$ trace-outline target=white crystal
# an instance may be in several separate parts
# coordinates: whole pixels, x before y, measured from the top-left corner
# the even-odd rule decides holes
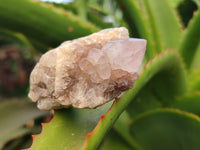
[[[55,109],[63,107],[72,106],[78,108],[94,108],[107,102],[118,96],[124,91],[132,87],[138,76],[137,72],[141,64],[145,52],[146,40],[138,39],[129,39],[127,28],[118,28],[106,29],[88,36],[71,41],[67,41],[63,43],[58,47],[50,51],[43,55],[38,63],[33,70],[30,77],[30,89],[29,96],[33,101],[38,103],[38,107],[43,110]]]

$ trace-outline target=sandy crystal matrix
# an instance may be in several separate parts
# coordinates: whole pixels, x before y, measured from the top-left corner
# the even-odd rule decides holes
[[[29,97],[35,102],[37,102],[38,109],[44,110],[55,109],[70,106],[78,108],[94,108],[107,102],[120,95],[124,91],[132,88],[135,81],[138,77],[137,72],[142,62],[146,47],[146,40],[140,39],[129,38],[128,30],[123,27],[117,28],[105,29],[91,35],[70,41],[67,41],[63,43],[58,47],[45,53],[40,59],[33,70],[30,77],[30,88]]]

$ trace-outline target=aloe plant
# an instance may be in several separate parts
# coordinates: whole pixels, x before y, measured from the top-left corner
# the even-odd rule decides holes
[[[161,0],[122,0],[112,1],[117,7],[113,9],[121,10],[123,17],[118,16],[111,11],[103,9],[105,1],[99,3],[88,0],[87,6],[84,4],[85,0],[79,0],[68,4],[42,3],[26,0],[19,0],[15,2],[11,0],[0,0],[0,33],[19,41],[34,51],[44,52],[46,48],[57,46],[61,41],[69,40],[83,36],[107,27],[115,26],[117,24],[107,24],[102,19],[107,16],[113,17],[119,26],[126,26],[133,37],[138,37],[147,39],[148,43],[147,50],[139,78],[135,83],[133,88],[127,91],[120,99],[116,99],[96,109],[80,109],[68,108],[54,111],[53,119],[48,123],[42,123],[42,129],[41,133],[37,135],[33,135],[33,142],[29,149],[33,150],[56,149],[61,149],[79,150],[77,149],[92,150],[96,149],[105,150],[119,149],[128,150],[132,149],[139,150],[189,150],[198,150],[200,146],[200,68],[199,62],[200,55],[200,19],[199,0],[189,1],[199,8],[194,12],[186,28],[181,20],[182,16],[178,11],[184,2],[190,0],[175,1]],[[25,123],[23,119],[18,126],[12,127],[13,132],[5,133],[5,138],[0,138],[0,143],[2,147],[8,139],[13,139],[18,135],[22,136],[31,131],[21,126]],[[30,120],[38,116],[29,109],[36,110],[32,107],[24,112],[30,112],[31,116],[26,115]],[[0,130],[4,131],[6,121],[1,119]],[[0,110],[3,111],[7,106],[1,105]],[[14,121],[12,116],[9,116],[5,119]],[[8,109],[12,109],[12,104],[8,104]],[[14,36],[14,33],[20,33],[20,36]],[[7,116],[5,112],[1,118]],[[9,127],[6,131],[12,131]],[[16,116],[20,118],[23,116]]]

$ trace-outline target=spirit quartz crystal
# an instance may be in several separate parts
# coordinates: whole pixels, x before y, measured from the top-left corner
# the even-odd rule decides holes
[[[30,77],[30,88],[29,97],[35,102],[37,102],[38,109],[45,110],[56,109],[64,107],[72,106],[76,108],[95,108],[113,99],[118,96],[123,92],[133,87],[134,82],[139,78],[137,72],[142,62],[146,47],[146,40],[142,39],[129,38],[128,30],[123,27],[117,28],[105,29],[91,35],[70,41],[67,41],[63,43],[58,47],[45,53],[40,59],[33,70]]]

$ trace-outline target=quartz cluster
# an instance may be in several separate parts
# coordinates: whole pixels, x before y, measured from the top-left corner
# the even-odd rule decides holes
[[[42,110],[56,109],[64,107],[71,106],[78,108],[94,108],[107,102],[120,95],[124,91],[132,88],[135,81],[138,77],[137,72],[142,62],[146,47],[146,40],[140,39],[129,38],[128,30],[123,27],[117,28],[105,29],[91,35],[70,41],[67,41],[63,43],[58,47],[45,53],[40,59],[33,70],[30,77],[30,89],[29,96],[32,100],[37,103],[38,108]]]

